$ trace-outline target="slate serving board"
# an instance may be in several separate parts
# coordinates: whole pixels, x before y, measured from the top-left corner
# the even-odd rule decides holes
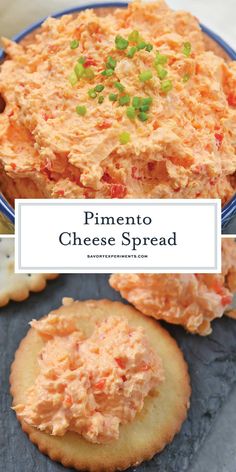
[[[236,382],[236,322],[225,317],[213,323],[214,330],[212,335],[206,338],[189,335],[180,327],[164,325],[176,339],[183,351],[189,365],[192,387],[191,407],[186,421],[183,426],[181,431],[174,440],[161,454],[157,455],[150,461],[130,470],[137,472],[181,472],[188,471],[191,463],[195,463],[193,458],[209,432],[220,409]],[[119,294],[109,287],[107,275],[71,275],[62,275],[56,280],[49,282],[46,290],[38,294],[32,294],[29,299],[21,303],[12,302],[6,307],[0,309],[0,425],[0,471],[9,472],[73,472],[73,469],[67,469],[42,454],[38,450],[28,439],[21,429],[14,413],[10,410],[11,400],[8,383],[10,366],[19,343],[28,330],[28,322],[33,318],[38,318],[60,305],[62,296],[70,296],[81,299],[92,299],[107,298],[113,300],[121,300]]]

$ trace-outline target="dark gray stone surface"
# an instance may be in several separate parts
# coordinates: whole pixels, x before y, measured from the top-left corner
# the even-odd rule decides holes
[[[185,333],[183,328],[165,325],[177,341],[182,349],[189,364],[192,387],[192,393],[191,406],[188,417],[180,432],[169,446],[152,460],[136,468],[136,472],[189,472],[199,460],[199,453],[200,448],[207,438],[209,432],[214,430],[222,405],[227,405],[229,395],[236,383],[236,322],[225,317],[214,322],[213,334],[205,339]],[[62,296],[71,296],[82,299],[91,298],[99,298],[120,299],[119,295],[109,287],[106,275],[62,275],[56,280],[50,282],[44,292],[37,294],[32,294],[27,301],[20,303],[10,303],[7,307],[0,309],[0,357],[1,361],[0,374],[1,383],[0,392],[0,470],[8,472],[61,472],[69,470],[43,456],[21,430],[14,413],[10,410],[11,402],[8,383],[10,366],[19,342],[28,330],[28,322],[33,318],[38,318],[60,305]],[[203,462],[198,469],[192,469],[192,472],[219,471],[217,461],[212,460],[211,467],[207,455],[200,454],[200,458]],[[236,413],[232,410],[231,426],[236,423]],[[235,472],[226,466],[220,472]]]
[[[225,228],[223,229],[222,234],[224,234],[235,235],[236,233],[236,216],[234,217],[233,217]]]
[[[236,472],[236,437],[235,433],[236,415],[236,389],[235,387],[219,413],[212,429],[210,433],[207,437],[202,447],[196,455],[194,462],[188,472],[206,472],[206,470],[216,472]]]

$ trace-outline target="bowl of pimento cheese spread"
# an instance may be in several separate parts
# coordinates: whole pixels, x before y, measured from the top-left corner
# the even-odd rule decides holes
[[[171,10],[163,0],[148,4],[141,3],[101,5],[81,7],[66,11],[33,25],[12,40],[2,38],[3,48],[0,75],[0,91],[2,103],[0,117],[0,189],[12,205],[15,198],[221,198],[223,206],[234,196],[236,163],[236,54],[222,40],[205,28],[189,13]]]

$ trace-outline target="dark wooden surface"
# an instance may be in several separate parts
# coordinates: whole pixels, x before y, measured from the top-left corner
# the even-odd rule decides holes
[[[190,463],[194,464],[200,447],[205,440],[210,430],[214,430],[214,424],[220,412],[221,406],[227,403],[229,394],[236,382],[236,322],[225,317],[213,323],[214,330],[212,335],[206,338],[186,334],[182,328],[165,325],[176,339],[183,350],[189,364],[192,386],[192,393],[191,406],[188,417],[181,430],[172,443],[160,454],[147,463],[134,469],[138,472],[182,472],[190,470]],[[27,301],[20,303],[11,303],[6,307],[0,309],[0,379],[1,383],[0,392],[0,472],[61,472],[69,470],[42,455],[22,431],[11,409],[11,398],[9,392],[9,372],[14,353],[20,341],[28,329],[28,322],[33,318],[38,318],[60,305],[62,296],[70,296],[81,299],[94,298],[108,298],[114,300],[120,300],[119,295],[109,287],[107,275],[95,275],[62,275],[56,280],[50,282],[44,292],[37,294],[32,294]]]

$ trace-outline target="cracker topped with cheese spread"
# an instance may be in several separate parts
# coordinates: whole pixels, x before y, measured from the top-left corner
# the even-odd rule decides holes
[[[71,299],[63,299],[64,305],[40,320],[31,322],[31,328],[17,351],[11,374],[11,390],[13,397],[13,407],[24,430],[41,451],[63,464],[80,470],[103,471],[121,470],[150,458],[172,440],[186,417],[189,405],[190,389],[187,368],[181,352],[173,339],[158,323],[145,317],[132,307],[107,300],[75,302]]]

